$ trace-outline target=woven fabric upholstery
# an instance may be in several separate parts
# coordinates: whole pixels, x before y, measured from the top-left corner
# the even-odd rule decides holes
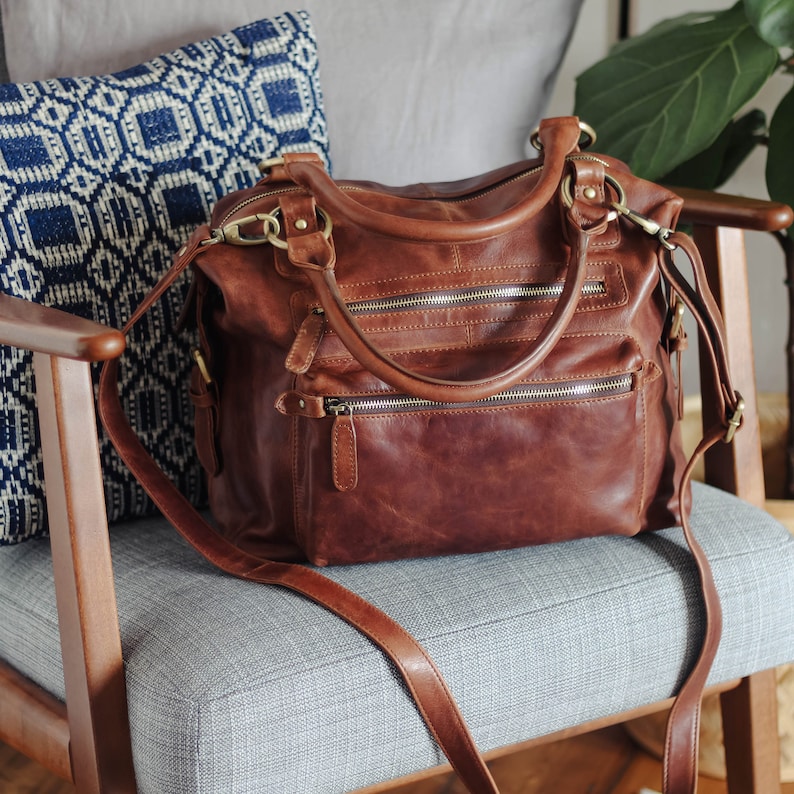
[[[327,137],[320,93],[316,44],[308,17],[298,12],[256,22],[212,39],[197,42],[116,74],[0,86],[0,291],[52,306],[120,328],[169,266],[171,259],[197,225],[206,221],[217,198],[257,182],[259,160],[286,151],[315,151],[327,159]],[[147,316],[131,336],[122,376],[122,398],[136,429],[172,479],[193,502],[201,503],[203,478],[193,450],[193,410],[188,396],[190,341],[173,333],[188,287],[185,278]],[[41,453],[34,413],[31,353],[0,346],[0,544],[17,542],[45,531]],[[104,438],[102,452],[108,510],[113,521],[153,513],[151,502]]]
[[[113,548],[136,766],[141,793],[344,792],[442,761],[401,683],[381,654],[353,629],[311,603],[285,590],[233,580],[213,570],[160,521],[142,520],[134,532],[114,531]],[[484,750],[659,700],[673,693],[697,649],[702,619],[694,570],[678,529],[637,538],[602,538],[478,556],[421,560],[326,570],[327,574],[368,597],[411,630],[437,660]],[[705,486],[696,486],[693,525],[713,564],[725,612],[724,636],[711,678],[712,682],[734,678],[794,659],[790,607],[794,600],[794,539],[766,514]],[[47,542],[39,540],[0,550],[0,601],[6,606],[0,628],[0,655],[60,697],[63,691]]]

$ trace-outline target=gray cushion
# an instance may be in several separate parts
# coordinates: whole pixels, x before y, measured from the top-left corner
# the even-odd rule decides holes
[[[193,552],[162,521],[145,520],[132,531],[114,530],[113,547],[137,776],[141,793],[200,792],[344,792],[442,761],[393,669],[367,640],[330,614],[289,591],[234,580],[217,572]],[[603,538],[485,555],[336,568],[325,572],[375,602],[413,632],[437,660],[483,749],[515,742],[661,699],[673,693],[693,658],[702,626],[699,593],[680,530],[672,529],[639,538]],[[712,676],[714,683],[794,660],[790,610],[794,599],[794,542],[788,532],[763,512],[704,486],[696,486],[694,527],[713,564],[725,611],[724,636]],[[39,540],[0,550],[0,598],[6,609],[0,625],[0,655],[61,698],[63,689],[47,544]]]

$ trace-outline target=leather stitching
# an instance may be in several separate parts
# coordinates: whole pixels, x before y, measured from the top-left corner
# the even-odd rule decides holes
[[[595,338],[611,338],[619,340],[633,342],[638,352],[642,349],[637,339],[631,335],[606,332],[601,332],[574,334],[566,334],[560,339]],[[459,345],[452,345],[428,347],[418,350],[414,347],[404,350],[396,350],[389,353],[392,358],[408,356],[418,353],[422,354],[459,351],[464,349]],[[484,342],[480,344],[471,346],[472,349],[485,348],[491,348],[497,345],[510,345],[518,341],[524,341],[525,337],[513,337],[508,339]],[[322,357],[322,361],[327,364],[334,362],[346,361],[353,357],[349,353],[344,355]]]
[[[464,271],[433,271],[433,277],[434,289],[445,289],[445,285],[439,285],[438,281],[443,277],[449,276],[454,277],[463,274],[489,273],[508,270],[525,270],[529,268],[538,269],[542,268],[558,270],[566,267],[568,263],[563,261],[535,262],[506,264],[495,267],[482,267],[468,268]],[[428,273],[421,273],[374,280],[363,281],[340,284],[340,289],[370,286],[376,289],[385,284],[419,280],[428,278]],[[587,267],[604,266],[620,267],[615,261],[610,259],[595,261],[588,261]],[[515,281],[516,275],[501,277],[488,282],[494,284],[511,283]],[[295,293],[296,296],[302,294],[314,295],[314,291],[310,288]],[[380,297],[382,292],[374,292],[372,297]]]
[[[355,452],[355,436],[351,427],[346,423],[335,422],[333,428],[332,447],[334,451],[333,462],[333,479],[339,490],[348,491],[356,487],[357,479],[357,466]],[[347,477],[344,481],[342,477],[344,460],[342,460],[339,452],[342,445],[341,437],[343,433],[347,435],[347,444],[344,445],[348,452],[347,461]]]
[[[647,441],[648,433],[648,414],[646,402],[646,388],[641,388],[637,406],[642,412],[642,430],[640,439],[642,468],[639,494],[637,516],[640,521],[645,504],[646,498],[646,494],[648,462],[647,458],[648,452],[648,445]]]
[[[298,416],[292,417],[290,432],[290,438],[292,450],[292,474],[293,512],[296,541],[302,548],[306,549],[304,528],[305,524],[301,510],[301,491],[299,483],[298,454],[300,426],[298,422]]]

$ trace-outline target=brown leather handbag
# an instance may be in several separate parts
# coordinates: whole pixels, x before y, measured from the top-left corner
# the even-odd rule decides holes
[[[543,121],[535,138],[541,157],[462,182],[394,188],[363,182],[334,182],[313,155],[292,154],[267,165],[267,174],[255,187],[225,197],[175,258],[174,266],[131,320],[132,325],[189,264],[194,278],[186,314],[198,331],[191,391],[196,411],[196,447],[208,479],[215,530],[203,521],[150,461],[127,424],[114,391],[115,361],[103,373],[99,409],[119,452],[172,522],[207,557],[232,574],[293,588],[318,601],[366,633],[394,659],[442,748],[473,793],[497,791],[462,720],[435,666],[413,638],[377,609],[295,560],[324,565],[486,551],[607,534],[626,535],[683,524],[703,580],[709,622],[704,651],[678,698],[670,725],[667,793],[693,791],[698,701],[720,637],[719,603],[707,563],[688,526],[688,476],[677,423],[679,394],[670,359],[685,344],[679,316],[685,304],[696,317],[711,352],[724,421],[703,441],[703,448],[737,428],[742,402],[730,384],[716,307],[707,290],[697,252],[686,236],[672,232],[682,201],[668,190],[635,177],[618,160],[580,150],[581,126],[574,117]],[[694,262],[694,285],[680,276],[669,253],[681,247]]]

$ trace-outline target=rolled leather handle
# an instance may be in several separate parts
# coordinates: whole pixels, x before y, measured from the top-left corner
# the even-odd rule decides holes
[[[545,120],[539,126],[539,136],[543,144],[544,161],[538,182],[520,202],[504,212],[492,217],[471,221],[446,221],[408,218],[383,212],[363,205],[342,191],[319,163],[285,155],[285,170],[292,180],[313,195],[318,205],[333,217],[343,217],[368,231],[403,240],[443,243],[473,242],[511,231],[534,216],[551,200],[561,181],[566,157],[578,148],[581,131],[577,117],[559,117]]]
[[[337,284],[333,268],[308,267],[305,271],[310,279],[330,325],[355,359],[367,370],[400,392],[435,402],[461,403],[486,399],[526,378],[545,358],[553,349],[565,331],[576,310],[585,278],[587,249],[590,234],[601,229],[584,230],[571,223],[571,256],[562,293],[542,330],[516,362],[498,374],[477,380],[459,381],[439,379],[412,371],[392,360],[369,340],[346,305]]]

